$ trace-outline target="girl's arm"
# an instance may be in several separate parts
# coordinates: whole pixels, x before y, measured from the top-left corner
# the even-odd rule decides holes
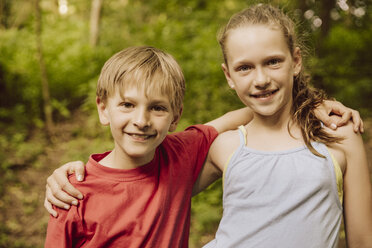
[[[55,170],[52,175],[47,178],[46,193],[45,201],[44,202],[44,206],[49,213],[55,217],[59,214],[53,209],[52,204],[60,208],[69,209],[71,205],[77,205],[77,199],[83,199],[83,194],[79,191],[69,182],[68,177],[71,174],[75,173],[76,177],[78,181],[82,181],[84,177],[85,172],[84,163],[81,161],[77,161],[73,162],[70,162],[63,165]]]
[[[345,155],[346,161],[346,168],[344,176],[344,211],[346,236],[348,245],[348,247],[372,247],[372,199],[371,178],[368,166],[367,158],[361,134],[353,132],[351,125],[347,125],[339,130],[345,138],[340,145]]]
[[[228,131],[221,134],[215,139],[210,148],[207,158],[196,182],[193,188],[193,195],[195,195],[207,188],[209,185],[222,176],[224,168],[228,161],[231,156],[240,144],[238,132],[236,129],[232,131]]]

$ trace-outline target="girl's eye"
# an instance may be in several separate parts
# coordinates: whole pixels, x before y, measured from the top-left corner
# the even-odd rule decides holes
[[[241,66],[240,66],[236,69],[239,71],[247,71],[253,68],[252,67],[252,66],[247,65],[243,65]]]
[[[280,59],[272,59],[268,61],[267,64],[271,66],[275,66],[279,64],[281,61]]]

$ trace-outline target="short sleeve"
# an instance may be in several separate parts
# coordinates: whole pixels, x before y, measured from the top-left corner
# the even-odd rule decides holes
[[[79,219],[76,206],[71,206],[70,210],[66,210],[55,208],[58,213],[58,217],[56,218],[51,216],[48,223],[47,232],[45,242],[45,248],[65,247],[72,247],[79,244],[79,238],[74,238],[77,237],[82,236],[83,230],[82,221]]]
[[[214,127],[205,125],[194,125],[187,128],[182,132],[176,133],[175,136],[183,145],[185,160],[189,160],[193,169],[193,181],[194,183],[197,179],[201,169],[205,161],[210,147],[216,137],[217,137],[218,133]]]

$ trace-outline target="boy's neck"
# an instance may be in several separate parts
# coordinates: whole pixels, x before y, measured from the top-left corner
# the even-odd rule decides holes
[[[140,157],[136,158],[132,158],[127,156],[122,156],[124,155],[116,150],[118,149],[113,149],[111,153],[109,153],[106,157],[99,161],[100,164],[106,167],[114,168],[119,169],[134,169],[142,166],[147,164],[153,159],[154,155],[150,158],[146,157],[147,158]]]

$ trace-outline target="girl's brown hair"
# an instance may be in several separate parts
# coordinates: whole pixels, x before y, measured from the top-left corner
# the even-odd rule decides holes
[[[321,157],[325,157],[313,148],[311,141],[316,141],[328,144],[335,142],[339,142],[341,138],[332,136],[323,129],[321,123],[315,116],[314,112],[315,108],[325,100],[326,96],[324,92],[309,86],[310,77],[306,75],[303,66],[300,71],[294,79],[292,95],[293,99],[293,115],[292,120],[300,126],[303,138],[306,145],[312,153]],[[218,41],[221,47],[226,66],[228,66],[227,59],[226,41],[230,31],[248,25],[266,25],[279,27],[285,38],[289,50],[293,56],[296,47],[304,48],[297,39],[296,35],[294,22],[280,9],[266,4],[258,4],[239,12],[232,16],[226,26],[219,32]]]

